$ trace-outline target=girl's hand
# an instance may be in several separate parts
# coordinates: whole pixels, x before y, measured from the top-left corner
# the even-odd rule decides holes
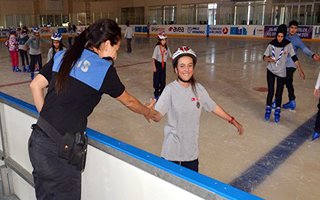
[[[238,130],[238,134],[241,135],[244,133],[244,129],[242,125],[237,121],[233,118],[229,123],[233,124],[237,129]]]
[[[304,71],[300,68],[298,68],[299,76],[304,80],[305,80],[305,76]]]
[[[270,56],[266,56],[265,58],[264,56],[264,60],[268,62],[275,62],[275,59]]]
[[[314,92],[314,96],[318,98],[320,97],[320,90],[319,89],[315,89]]]
[[[316,61],[320,62],[320,56],[318,54],[314,54],[313,59]]]

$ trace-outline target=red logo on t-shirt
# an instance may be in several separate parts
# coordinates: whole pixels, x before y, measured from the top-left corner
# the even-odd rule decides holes
[[[198,101],[198,98],[191,98],[192,101]]]

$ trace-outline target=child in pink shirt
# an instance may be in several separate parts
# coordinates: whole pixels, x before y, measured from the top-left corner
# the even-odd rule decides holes
[[[12,64],[12,68],[13,72],[21,72],[21,70],[19,68],[19,61],[18,54],[19,50],[18,45],[19,44],[16,36],[16,32],[15,31],[11,31],[9,36],[5,44],[8,48],[10,55]]]

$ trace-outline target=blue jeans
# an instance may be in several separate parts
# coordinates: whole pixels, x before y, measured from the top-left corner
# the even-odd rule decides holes
[[[77,170],[75,166],[68,164],[68,160],[63,159],[58,156],[58,145],[42,131],[38,129],[34,129],[29,139],[29,155],[31,163],[34,169],[32,174],[34,179],[37,200],[81,200],[81,172]]]

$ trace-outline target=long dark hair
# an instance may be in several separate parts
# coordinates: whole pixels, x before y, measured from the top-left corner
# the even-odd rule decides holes
[[[53,54],[52,52],[52,57],[54,57],[56,53],[55,49],[55,45],[54,47],[53,42],[55,40],[52,40],[52,47],[51,45],[52,50]],[[62,40],[60,41],[59,42],[59,48],[58,46],[59,51],[63,50],[64,45],[63,44]]]
[[[155,46],[159,45],[163,45],[161,43],[161,40],[159,38],[158,41]],[[166,43],[164,46],[166,49],[167,51],[168,48]]]
[[[101,19],[92,24],[79,35],[69,50],[67,50],[62,59],[60,68],[59,73],[56,74],[56,80],[55,87],[57,94],[64,88],[69,77],[69,74],[72,69],[74,65],[81,56],[84,49],[92,47],[99,49],[100,45],[108,40],[110,41],[111,45],[117,44],[121,38],[121,29],[115,21],[108,19]]]

